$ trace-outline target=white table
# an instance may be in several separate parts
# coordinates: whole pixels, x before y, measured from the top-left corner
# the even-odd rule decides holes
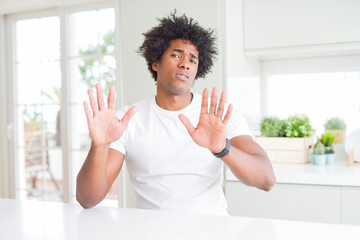
[[[360,239],[360,227],[347,225],[325,224],[250,218],[180,213],[146,210],[100,207],[84,210],[78,205],[70,204],[0,199],[0,239],[7,240],[29,239],[33,240],[42,239],[64,239],[68,240],[77,239],[91,240],[96,239],[105,240],[110,239],[143,240],[152,239],[156,240],[191,239],[201,240],[224,239],[239,239],[243,240],[252,239],[256,240],[295,239],[336,239],[343,240]]]

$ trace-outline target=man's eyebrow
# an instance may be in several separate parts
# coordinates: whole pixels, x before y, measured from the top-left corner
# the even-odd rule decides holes
[[[190,52],[190,56],[191,56],[196,59],[197,59],[199,58],[195,55],[191,53]]]
[[[180,49],[176,49],[176,48],[171,51],[173,51],[177,52],[184,53],[184,50]],[[198,59],[198,57],[192,53],[190,53],[190,56],[193,58]]]

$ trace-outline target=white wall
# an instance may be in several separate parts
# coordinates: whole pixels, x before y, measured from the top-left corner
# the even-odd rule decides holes
[[[250,128],[255,129],[261,118],[261,101],[262,97],[261,70],[261,61],[244,56],[244,49],[243,14],[243,0],[227,0],[225,10],[226,42],[225,53],[226,65],[225,70],[227,78],[226,82],[229,95],[228,101],[241,111],[250,124]]]
[[[7,184],[6,176],[7,170],[7,165],[5,160],[7,159],[6,155],[7,151],[6,144],[6,103],[5,98],[6,100],[5,73],[5,54],[0,54],[0,193],[0,197],[7,197],[6,182]],[[0,15],[0,53],[3,53],[5,52],[5,28],[4,17]]]
[[[119,20],[121,32],[121,45],[118,53],[121,55],[120,63],[122,87],[120,90],[124,100],[123,104],[127,105],[144,98],[155,94],[155,83],[148,70],[144,59],[136,52],[143,42],[143,33],[158,24],[157,18],[161,18],[167,16],[176,8],[179,15],[185,13],[187,16],[195,19],[201,25],[206,28],[214,28],[217,32],[220,39],[219,46],[220,54],[216,62],[212,73],[208,75],[206,79],[200,79],[196,80],[194,87],[196,91],[201,91],[205,87],[211,87],[215,86],[223,88],[223,76],[222,65],[223,61],[222,42],[223,32],[222,23],[221,0],[200,0],[196,1],[190,0],[179,1],[175,0],[154,0],[150,1],[138,0],[119,0],[118,9],[120,18]]]

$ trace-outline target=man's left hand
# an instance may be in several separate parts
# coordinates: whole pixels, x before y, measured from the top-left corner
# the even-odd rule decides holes
[[[219,104],[217,104],[217,88],[213,88],[211,98],[210,108],[208,108],[208,90],[206,87],[203,92],[202,99],[202,103],[200,116],[198,125],[195,129],[194,127],[185,115],[181,114],[180,113],[179,118],[184,125],[187,129],[190,135],[195,142],[199,145],[203,147],[207,148],[213,153],[218,153],[224,150],[226,146],[226,127],[227,123],[230,118],[232,111],[232,105],[230,104],[223,119],[225,105],[226,95],[224,91],[222,93],[220,99]]]

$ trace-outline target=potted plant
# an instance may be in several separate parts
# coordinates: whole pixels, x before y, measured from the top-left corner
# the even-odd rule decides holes
[[[312,163],[316,165],[325,165],[326,163],[326,157],[324,144],[321,141],[321,139],[318,139],[314,146],[313,152],[310,156],[311,160],[311,164]]]
[[[286,135],[285,131],[286,125],[286,124],[285,120],[282,120],[276,117],[267,117],[263,119],[261,123],[261,128],[260,130],[262,135],[266,137],[285,137]]]
[[[299,115],[295,115],[291,116],[287,119],[285,133],[286,133],[286,137],[301,137],[299,138],[309,137],[313,135],[314,131],[307,116],[303,114]]]
[[[262,120],[261,125],[261,130],[262,136],[257,137],[256,140],[261,147],[266,151],[271,161],[277,163],[305,163],[309,162],[310,149],[313,143],[313,130],[307,115],[294,115],[285,120],[274,117],[267,117]]]
[[[325,132],[330,132],[334,134],[335,134],[335,138],[334,143],[344,143],[344,142],[346,135],[346,124],[344,120],[338,117],[334,117],[327,120],[324,126],[325,128]]]
[[[326,157],[326,164],[333,164],[335,161],[335,153],[333,147],[334,140],[335,138],[335,134],[331,132],[326,132],[323,134],[322,135],[320,140],[323,145],[324,145]]]

